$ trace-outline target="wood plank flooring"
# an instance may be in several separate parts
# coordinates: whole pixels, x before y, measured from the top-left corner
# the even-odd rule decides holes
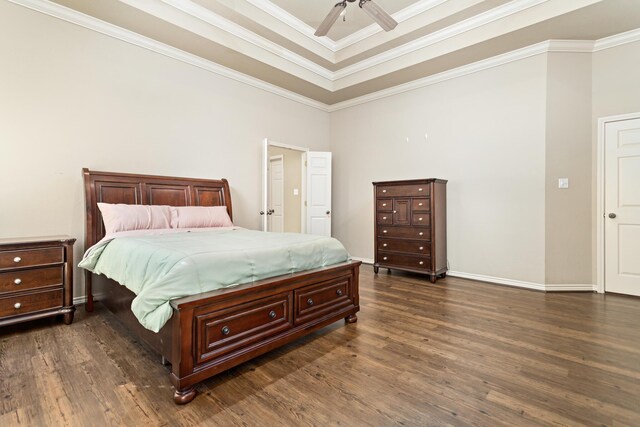
[[[361,274],[361,309],[357,325],[337,323],[295,343],[258,358],[199,385],[197,398],[185,407],[173,404],[167,367],[161,365],[159,357],[129,336],[115,318],[98,304],[96,312],[87,316],[81,307],[71,327],[49,320],[0,329],[0,426],[90,426],[113,425],[142,426],[180,425],[197,426],[289,426],[366,426],[468,426],[640,426],[640,298],[588,293],[542,293],[447,277],[433,285],[422,277],[397,272],[374,275],[370,266],[363,266]]]

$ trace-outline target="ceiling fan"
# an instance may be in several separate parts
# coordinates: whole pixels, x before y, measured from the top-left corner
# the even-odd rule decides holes
[[[396,27],[398,23],[385,11],[379,6],[371,0],[359,0],[359,7],[362,9],[386,31],[390,31]],[[357,0],[343,0],[335,5],[314,33],[315,36],[322,36],[326,35],[340,15],[347,7],[347,2],[353,3]]]

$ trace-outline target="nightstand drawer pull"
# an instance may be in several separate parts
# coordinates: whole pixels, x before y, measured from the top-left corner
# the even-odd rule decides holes
[[[307,301],[308,306],[312,306],[314,303],[313,299],[309,298]]]
[[[419,250],[422,250],[420,251],[424,250],[424,247],[420,246],[422,247],[419,247]]]
[[[388,245],[389,244],[385,243],[384,242],[383,247],[387,247]]]
[[[425,262],[421,261],[420,260],[419,265],[423,265],[424,263]]]
[[[22,258],[20,257],[16,257],[12,260],[16,263],[18,263],[22,261]]]
[[[336,294],[339,296],[342,296],[343,295],[343,291],[341,289],[337,289],[339,290],[336,290]]]
[[[387,257],[383,257],[383,260],[387,261],[385,260],[389,259]]]
[[[420,202],[419,201],[418,206],[423,206],[423,204],[424,203]]]
[[[228,326],[224,326],[221,331],[224,336],[229,335],[229,334],[231,331],[229,327]]]
[[[276,316],[276,312],[272,310],[269,313],[269,318],[274,319]]]
[[[385,193],[388,191],[385,189],[383,189],[382,192]]]
[[[425,234],[422,232],[417,233],[420,235],[418,236],[422,236]]]
[[[23,281],[19,278],[17,278],[14,280],[14,284],[16,285],[20,285],[22,282]]]
[[[387,230],[383,230],[383,233],[387,233],[388,231]]]
[[[385,216],[384,215],[383,220],[386,220],[388,218]]]
[[[385,207],[387,206],[387,203],[383,203],[382,206]]]
[[[420,221],[423,221],[423,218],[421,217],[420,216],[418,220]]]
[[[418,191],[421,192],[423,191],[423,188],[419,188]]]
[[[16,310],[21,308],[21,304],[22,303],[18,302],[14,304],[14,307]]]

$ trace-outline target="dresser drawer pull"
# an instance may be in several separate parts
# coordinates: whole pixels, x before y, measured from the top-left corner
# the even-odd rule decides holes
[[[424,250],[424,247],[420,246],[422,247],[419,247],[419,250],[422,250],[420,251]]]
[[[308,306],[311,306],[315,303],[314,302],[310,297],[307,301]]]
[[[417,205],[419,206],[423,206],[423,203],[421,202]]]
[[[419,232],[419,236],[423,236],[424,233],[423,232]]]
[[[276,316],[276,312],[273,310],[269,312],[269,318],[274,319]]]
[[[387,233],[388,231],[387,230],[383,230],[383,233]]]
[[[385,189],[383,189],[382,192],[385,193],[388,191]]]
[[[21,257],[16,257],[12,260],[16,263],[18,263],[22,261]]]
[[[385,207],[387,206],[387,203],[383,203],[382,206]]]
[[[383,260],[387,260],[387,257],[383,257]]]
[[[229,335],[229,334],[231,331],[229,327],[228,326],[224,326],[221,331],[224,336]]]
[[[343,295],[343,291],[341,289],[337,289],[339,290],[336,290],[336,294],[339,296],[342,296]]]
[[[384,242],[383,247],[387,247],[387,243],[385,243]]]
[[[22,282],[23,281],[19,278],[17,278],[14,280],[14,284],[16,285],[20,285]]]
[[[393,212],[394,214],[398,212],[396,211],[395,209]]]
[[[417,220],[421,221],[424,219],[421,217]]]
[[[419,265],[423,265],[424,263],[425,262],[421,261],[420,260]]]
[[[419,192],[423,191],[423,188],[419,188],[418,190]]]
[[[21,308],[21,303],[18,302],[14,304],[14,307],[16,310]]]
[[[388,218],[385,216],[384,215],[383,220],[386,220]]]

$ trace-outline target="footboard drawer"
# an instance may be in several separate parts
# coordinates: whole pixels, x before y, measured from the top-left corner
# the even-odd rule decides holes
[[[327,314],[334,314],[343,307],[346,308],[354,305],[353,296],[352,285],[350,277],[345,277],[305,287],[294,291],[295,299],[295,325],[304,323]]]
[[[207,313],[203,310],[195,315],[196,339],[196,364],[202,363],[246,346],[250,345],[267,337],[284,331],[292,327],[292,294],[290,292],[261,299],[225,309]]]

